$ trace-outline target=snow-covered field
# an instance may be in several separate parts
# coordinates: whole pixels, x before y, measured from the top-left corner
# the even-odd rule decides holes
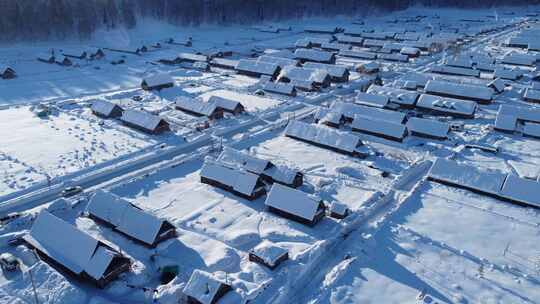
[[[98,32],[92,41],[6,45],[0,48],[0,63],[15,68],[18,78],[0,81],[0,252],[10,252],[22,263],[19,272],[0,271],[0,303],[34,303],[36,295],[40,303],[185,303],[191,274],[198,269],[224,278],[224,283],[233,287],[216,303],[540,303],[540,246],[536,240],[540,232],[540,214],[537,208],[516,204],[498,198],[428,180],[428,172],[437,158],[444,158],[483,171],[491,170],[520,177],[540,189],[540,139],[523,136],[521,124],[513,134],[494,130],[500,106],[518,106],[533,111],[540,107],[521,98],[533,85],[540,52],[503,45],[510,38],[538,23],[536,8],[508,8],[497,10],[444,10],[412,9],[382,17],[366,18],[362,26],[353,18],[312,19],[279,24],[293,29],[270,34],[248,26],[179,28],[154,22],[133,31]],[[477,77],[436,74],[430,70],[460,56],[491,58],[496,68],[520,69],[524,77],[508,81],[489,105],[478,102],[474,118],[456,118],[425,110],[397,106],[405,91],[395,95],[385,109],[403,114],[405,120],[415,116],[453,126],[443,139],[424,138],[408,133],[400,142],[372,133],[359,133],[354,121],[341,121],[340,134],[314,118],[324,110],[332,110],[335,101],[354,103],[363,81],[374,80],[357,69],[357,64],[376,63],[380,69],[377,75],[383,86],[425,93],[423,81],[434,79],[478,86],[484,90],[495,77],[492,71],[484,71]],[[181,52],[210,54],[215,51],[233,51],[226,59],[241,60],[294,48],[298,39],[330,39],[330,34],[303,32],[304,26],[343,27],[346,35],[363,29],[364,43],[378,44],[369,37],[391,33],[383,48],[355,47],[354,51],[377,54],[380,59],[370,60],[338,55],[335,61],[351,70],[349,81],[311,92],[299,91],[295,97],[262,92],[264,80],[219,67],[203,72],[186,63],[165,65],[162,59],[173,59]],[[327,208],[333,201],[344,205],[350,213],[342,220],[331,216],[329,212],[312,227],[272,213],[265,206],[266,195],[250,200],[200,181],[205,163],[217,159],[225,148],[234,148],[248,155],[303,173],[303,183],[297,190],[323,201]],[[29,232],[39,213],[45,210],[110,246],[131,260],[130,269],[101,289],[56,265],[39,260],[27,246],[8,243]],[[94,193],[104,190],[175,226],[177,235],[150,248],[87,216],[86,208]],[[118,118],[104,119],[93,114],[90,107],[97,100],[110,102],[130,110],[144,111],[167,121],[171,130],[159,135],[145,133],[122,123]],[[36,61],[37,53],[92,47],[133,50],[144,45],[151,49],[139,55],[106,51],[104,60],[75,60],[71,68]],[[212,95],[240,102],[247,111],[215,120],[176,109],[174,103],[180,96],[206,104]],[[286,136],[285,127],[294,119],[319,128],[318,140],[334,141],[340,148],[360,139],[365,158],[339,152]],[[289,259],[273,270],[249,260],[249,251],[265,240],[287,251]],[[140,89],[141,79],[156,73],[167,73],[174,79],[174,87],[155,92]],[[385,60],[383,55],[412,44],[420,46],[422,53],[403,62]],[[534,59],[532,67],[503,63],[510,53]],[[69,198],[59,198],[65,185],[82,185],[84,192]],[[164,43],[166,37],[192,37],[192,47]],[[160,274],[172,266],[179,271],[172,281],[162,285]],[[371,128],[391,133],[391,126],[370,116]],[[436,105],[447,111],[456,109],[456,101]],[[51,110],[49,115],[40,118],[36,113],[42,106]],[[421,47],[425,39],[433,42],[429,48]],[[200,296],[211,294],[208,283]],[[249,160],[234,166],[249,168]],[[290,199],[285,202],[292,206],[300,202]],[[264,186],[268,192],[271,186],[266,179]],[[123,58],[124,64],[109,64]],[[352,113],[339,113],[343,119]],[[150,47],[159,41],[161,48]]]

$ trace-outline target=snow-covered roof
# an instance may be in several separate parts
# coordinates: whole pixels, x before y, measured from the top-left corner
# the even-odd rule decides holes
[[[517,126],[517,116],[515,115],[507,115],[499,111],[495,121],[495,129],[503,131],[513,132],[516,130]]]
[[[112,225],[118,230],[133,238],[150,245],[154,243],[157,238],[162,225],[165,221],[158,218],[136,207],[127,201],[109,192],[98,190],[92,197],[88,203],[86,211],[90,214]]]
[[[474,62],[473,61],[470,57],[466,56],[459,56],[455,57],[449,58],[444,63],[448,66],[464,68],[472,69],[473,67]]]
[[[212,274],[198,269],[192,272],[192,274],[189,280],[186,284],[183,290],[184,294],[195,299],[202,304],[213,304],[216,302],[218,294],[223,285],[229,285],[221,278],[219,278],[216,274]]]
[[[295,91],[295,89],[294,84],[277,82],[277,83],[272,82],[268,82],[264,84],[263,90],[273,93],[275,93],[287,95],[293,95]]]
[[[530,101],[536,101],[534,102],[540,101],[540,90],[535,90],[531,88],[527,88],[524,95],[524,99]]]
[[[174,80],[173,79],[169,74],[163,73],[158,73],[160,74],[155,74],[144,78],[142,82],[145,82],[148,87],[153,87],[165,85],[174,84]]]
[[[221,97],[213,95],[209,98],[207,102],[216,106],[217,108],[221,108],[227,111],[233,111],[239,107],[243,107],[243,106],[239,101]]]
[[[404,55],[415,56],[421,53],[420,49],[413,47],[408,47],[406,46],[401,48],[400,53]]]
[[[375,53],[363,51],[349,50],[340,50],[338,54],[339,56],[355,58],[362,59],[373,60],[377,58],[377,54]]]
[[[457,99],[449,98],[426,94],[422,94],[419,99],[417,103],[417,107],[421,108],[434,110],[440,112],[448,113],[450,115],[455,114],[463,116],[473,116],[478,106],[475,102]]]
[[[337,40],[339,43],[352,44],[362,45],[364,39],[360,37],[357,37],[345,35],[336,35]]]
[[[326,79],[330,76],[326,70],[318,69],[307,68],[292,66],[287,66],[282,69],[278,79],[285,78],[292,80],[304,81],[313,82],[319,84],[325,83]]]
[[[493,96],[493,90],[490,88],[472,85],[461,84],[443,81],[431,80],[426,84],[425,89],[426,93],[437,95],[474,100],[483,101],[491,101]]]
[[[125,122],[142,127],[148,130],[155,130],[163,119],[160,117],[147,112],[129,109],[124,111],[120,119]]]
[[[361,143],[360,139],[357,136],[325,127],[309,124],[302,122],[292,120],[294,121],[290,121],[285,131],[285,135],[316,143],[350,153],[354,152]]]
[[[323,43],[320,47],[324,50],[336,51],[343,50],[349,50],[351,49],[351,45],[347,44],[331,42],[332,43]]]
[[[391,87],[381,86],[375,85],[371,85],[367,91],[367,93],[386,96],[390,99],[391,102],[402,105],[407,106],[413,106],[416,102],[418,98],[419,93],[412,91],[405,90]]]
[[[263,174],[269,176],[275,181],[288,185],[293,184],[294,180],[296,176],[299,172],[298,171],[285,166],[279,165],[275,165],[263,171]]]
[[[494,77],[511,80],[516,80],[523,76],[523,72],[519,69],[508,69],[503,67],[499,67],[495,69],[494,73]]]
[[[104,115],[109,116],[117,105],[113,103],[103,100],[97,100],[92,103],[91,109],[95,112]]]
[[[466,68],[456,67],[452,66],[448,66],[438,65],[440,66],[436,66],[432,67],[430,71],[433,73],[447,74],[450,75],[459,75],[464,76],[479,77],[480,75],[480,71]]]
[[[298,61],[293,59],[283,57],[279,57],[270,55],[263,55],[256,59],[260,62],[264,62],[276,64],[280,67],[282,68],[289,65],[296,66],[298,65]]]
[[[279,69],[279,65],[273,63],[251,60],[241,59],[238,63],[235,68],[237,70],[247,72],[255,73],[265,75],[274,76]]]
[[[354,104],[340,101],[337,101],[332,104],[331,109],[334,112],[340,113],[344,116],[348,118],[353,118],[357,115],[361,115],[371,117],[374,119],[400,124],[404,122],[406,115],[405,113],[377,108]]]
[[[274,184],[271,189],[266,199],[265,204],[267,206],[275,208],[310,221],[313,221],[318,212],[320,200],[302,191],[278,184]]]
[[[211,65],[216,65],[225,66],[230,68],[234,68],[237,66],[238,62],[238,60],[235,60],[223,58],[213,58],[210,62]]]
[[[288,254],[288,251],[286,249],[279,247],[275,245],[271,242],[267,240],[264,240],[248,252],[258,257],[264,261],[264,263],[272,267],[276,266],[276,264],[283,256]]]
[[[540,124],[536,123],[525,123],[523,129],[523,134],[526,135],[538,138],[540,138]]]
[[[256,174],[260,174],[264,172],[268,167],[272,165],[268,160],[261,159],[240,151],[227,147],[225,147],[220,155],[219,154],[218,161],[236,165],[237,165],[248,171]]]
[[[395,139],[402,140],[406,136],[407,130],[405,125],[399,123],[395,123],[390,121],[377,119],[369,115],[355,115],[354,119],[351,125],[353,130],[371,133],[388,137]]]
[[[87,234],[81,231],[74,226],[51,214],[46,211],[42,211],[36,219],[29,233],[25,238],[29,243],[75,273],[82,273],[92,257],[99,242]]]
[[[387,42],[383,40],[371,39],[365,39],[363,45],[365,47],[371,47],[382,48]]]
[[[329,62],[333,61],[334,57],[334,53],[330,52],[315,50],[311,49],[299,48],[294,53],[296,59],[303,60],[319,62]]]
[[[501,190],[500,195],[503,197],[516,201],[535,206],[540,208],[540,183],[536,181],[520,178],[514,175],[508,175]]]
[[[231,187],[236,191],[242,194],[250,196],[253,194],[259,180],[259,176],[255,174],[235,168],[230,167],[223,164],[208,160],[206,160],[201,170],[200,174],[201,176]]]
[[[304,68],[313,69],[317,69],[326,71],[330,76],[335,77],[344,77],[348,72],[348,68],[344,66],[327,64],[321,63],[312,62],[308,62],[303,65]]]
[[[433,120],[413,117],[407,121],[407,127],[409,131],[424,135],[440,138],[446,138],[448,134],[450,129],[450,125],[446,123]]]
[[[194,99],[183,96],[178,96],[175,102],[175,105],[178,109],[193,112],[208,117],[214,114],[216,110],[216,105],[213,103],[199,101]]]
[[[357,104],[364,105],[372,107],[383,108],[387,106],[389,102],[389,98],[386,96],[359,92],[355,97],[354,102]]]
[[[393,53],[389,54],[378,54],[377,57],[379,59],[390,61],[408,62],[409,58],[407,55],[400,54],[396,53]]]
[[[437,158],[429,172],[429,177],[432,179],[457,185],[463,187],[491,194],[497,195],[501,189],[505,180],[506,175],[500,172],[494,171],[481,171],[475,166],[459,164],[457,162],[441,158]]]
[[[487,86],[492,88],[498,93],[502,93],[504,90],[506,86],[506,81],[503,80],[499,78],[497,78],[487,84]]]
[[[333,201],[331,204],[329,209],[331,213],[334,213],[342,216],[346,215],[348,209],[347,205],[343,204],[336,201]]]
[[[536,108],[524,107],[515,106],[506,104],[502,104],[499,109],[498,115],[506,115],[515,116],[518,120],[525,121],[540,123],[540,109]]]
[[[103,246],[99,241],[68,223],[46,211],[42,211],[36,219],[29,233],[23,237],[28,243],[74,273],[79,274],[84,272],[93,278],[97,280],[101,279],[110,265],[117,253],[108,248]]]
[[[505,64],[518,65],[532,66],[536,64],[537,59],[535,55],[529,54],[515,53],[511,53],[507,55],[500,61]]]
[[[208,57],[204,55],[183,52],[178,54],[177,59],[181,60],[182,61],[195,61],[206,62],[208,61]]]

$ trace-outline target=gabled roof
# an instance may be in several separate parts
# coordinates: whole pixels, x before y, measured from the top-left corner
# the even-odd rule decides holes
[[[197,54],[191,53],[179,53],[177,57],[177,59],[184,61],[195,61],[206,62],[208,61],[208,57],[204,55]]]
[[[333,60],[334,56],[334,54],[330,52],[314,50],[312,49],[307,49],[301,48],[296,50],[294,53],[296,59],[298,59],[319,62],[329,62]]]
[[[405,90],[391,87],[381,86],[375,85],[371,85],[367,91],[367,93],[387,96],[391,102],[405,106],[413,106],[416,102],[418,98],[419,93],[412,91]]]
[[[148,130],[155,130],[163,119],[156,115],[151,114],[147,112],[139,111],[129,109],[124,111],[120,119],[125,122],[142,127]]]
[[[446,123],[428,119],[424,119],[415,117],[411,117],[407,122],[407,127],[409,131],[424,135],[440,138],[446,138],[448,135],[450,129],[450,125]]]
[[[83,272],[91,259],[99,243],[96,239],[78,229],[74,226],[53,215],[46,211],[42,211],[36,219],[31,229],[29,234],[25,236],[25,240],[45,254],[75,273],[79,274]]]
[[[426,85],[425,89],[426,93],[438,95],[444,95],[450,97],[460,98],[473,100],[484,101],[491,101],[493,96],[493,90],[490,88],[472,85],[461,84],[443,81],[430,80]]]
[[[95,112],[107,116],[111,114],[115,107],[119,107],[119,106],[113,103],[103,100],[97,100],[92,103],[92,105],[91,109]]]
[[[238,101],[217,96],[213,95],[208,99],[208,103],[213,104],[218,108],[221,108],[228,111],[234,111],[238,107],[242,107],[242,104]]]
[[[352,154],[361,143],[360,139],[357,136],[325,127],[309,124],[303,122],[292,120],[294,121],[290,121],[285,131],[285,135],[307,141],[312,142],[344,151]]]
[[[88,203],[86,211],[90,214],[114,226],[117,230],[122,232],[131,237],[149,245],[154,244],[157,238],[162,225],[165,221],[158,218],[136,207],[127,201],[106,191],[98,190],[92,197]]]
[[[417,106],[421,108],[435,110],[435,111],[458,115],[463,116],[473,116],[478,106],[475,102],[457,99],[449,98],[426,94],[422,94],[417,102]]]
[[[142,82],[145,82],[148,87],[153,87],[171,84],[174,84],[174,80],[172,78],[169,74],[161,73],[159,74],[155,74],[144,78]]]
[[[272,82],[268,81],[270,82],[266,82],[263,88],[263,90],[274,93],[277,93],[287,95],[291,95],[295,94],[295,88],[293,84],[277,82],[277,83]]]
[[[340,101],[336,101],[331,105],[331,110],[335,112],[340,113],[344,116],[349,118],[353,118],[357,115],[360,115],[372,117],[374,119],[395,123],[399,124],[403,123],[406,117],[405,113],[377,108],[360,105]]]
[[[218,158],[219,161],[231,164],[237,165],[248,171],[257,174],[261,174],[272,164],[268,161],[263,159],[257,158],[248,154],[228,147],[226,146]]]
[[[348,68],[344,66],[327,64],[321,63],[312,62],[308,62],[303,65],[304,68],[313,69],[317,69],[326,71],[330,76],[335,77],[344,77],[348,72]]]
[[[175,102],[175,106],[179,109],[196,113],[205,116],[210,117],[215,113],[216,109],[216,105],[212,103],[207,103],[183,96],[178,96]]]
[[[379,135],[390,138],[394,139],[401,140],[406,136],[407,132],[405,125],[404,125],[390,121],[377,119],[369,115],[355,115],[351,126],[353,130],[358,131],[371,133],[375,135]]]
[[[540,182],[520,178],[514,175],[508,175],[501,190],[501,196],[512,200],[531,205],[538,207],[540,207]]]
[[[216,298],[220,291],[223,285],[228,285],[224,280],[216,275],[197,269],[192,274],[189,280],[186,284],[183,290],[184,294],[195,299],[199,302],[203,304],[213,304],[218,299]]]
[[[236,70],[247,72],[255,73],[265,75],[274,76],[279,69],[279,65],[272,63],[265,62],[253,60],[249,60],[241,59],[236,66]]]
[[[483,192],[491,194],[497,195],[501,189],[505,180],[506,175],[500,172],[494,171],[480,171],[477,167],[469,165],[459,164],[457,162],[441,158],[438,158],[434,163],[428,174],[430,178],[436,180]]]
[[[231,167],[210,160],[206,160],[201,170],[200,174],[201,176],[231,187],[236,191],[247,196],[251,196],[255,189],[259,180],[259,176],[255,174],[236,168]]]
[[[35,221],[30,232],[23,237],[25,241],[42,252],[55,261],[76,274],[86,273],[95,280],[100,280],[105,274],[107,270],[113,261],[119,254],[115,251],[105,246],[100,242],[84,232],[51,214],[46,211],[42,211]]]
[[[265,202],[266,206],[272,207],[286,212],[310,221],[314,220],[318,210],[320,202],[320,200],[304,192],[278,184],[274,184],[269,193]]]
[[[257,61],[261,62],[265,62],[275,64],[282,68],[289,65],[296,66],[298,65],[298,61],[293,59],[282,57],[272,56],[271,54],[269,55],[263,55],[258,58]]]
[[[358,104],[372,107],[383,108],[387,106],[389,102],[389,98],[387,96],[372,94],[360,92],[355,97],[354,103]]]
[[[377,58],[377,54],[375,53],[363,51],[349,50],[340,50],[338,54],[339,56],[355,58],[371,60],[373,60]]]
[[[268,265],[272,267],[276,266],[276,264],[279,260],[281,258],[288,253],[286,249],[279,247],[275,245],[271,242],[267,240],[264,240],[248,252],[258,257],[264,261]]]
[[[285,78],[292,80],[313,82],[319,84],[324,83],[329,75],[327,71],[320,69],[315,69],[307,68],[292,66],[287,66],[282,69],[278,79]]]

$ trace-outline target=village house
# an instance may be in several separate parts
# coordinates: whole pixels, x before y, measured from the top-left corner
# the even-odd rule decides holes
[[[289,122],[284,134],[288,137],[320,147],[344,154],[356,157],[364,157],[368,155],[361,151],[359,149],[363,144],[357,136],[322,126],[314,125],[294,120]]]
[[[278,267],[281,263],[285,261],[289,258],[287,249],[282,248],[275,245],[269,241],[264,240],[249,251],[248,254],[249,261],[251,261],[265,266],[272,270]]]
[[[46,211],[42,211],[35,220],[29,233],[23,236],[26,245],[35,250],[41,259],[57,269],[71,273],[81,280],[90,282],[101,288],[105,287],[109,283],[117,278],[120,274],[129,270],[131,266],[131,262],[128,258],[123,256],[119,251],[87,234],[76,227],[53,215]]]
[[[168,122],[162,118],[156,115],[151,114],[147,112],[140,111],[134,110],[129,109],[124,111],[119,119],[126,125],[138,130],[151,134],[159,134],[171,130]]]
[[[257,175],[239,168],[237,168],[222,163],[207,159],[204,164],[200,172],[201,183],[203,183],[217,187],[248,200],[254,200],[266,194],[266,188],[261,178]]]
[[[219,108],[213,103],[209,103],[183,96],[178,96],[175,101],[175,107],[176,109],[186,113],[192,115],[199,117],[206,117],[211,120],[214,120],[223,118],[224,112],[223,108]]]
[[[275,79],[279,74],[281,70],[278,64],[258,61],[254,60],[249,60],[243,59],[238,62],[235,68],[238,73],[241,74],[258,78],[264,75],[268,76],[272,79]]]
[[[92,103],[91,109],[93,114],[100,117],[105,118],[117,118],[121,116],[122,116],[123,110],[120,106],[114,103],[103,100],[97,100]]]
[[[302,191],[284,186],[279,184],[274,184],[271,189],[266,199],[265,205],[269,211],[281,216],[309,226],[315,226],[325,215],[326,208],[322,200],[319,199]]]
[[[10,67],[6,66],[0,66],[0,78],[5,79],[13,79],[17,77],[17,75],[14,69]]]
[[[299,48],[294,53],[294,57],[302,63],[309,62],[307,61],[315,62],[331,64],[334,64],[336,60],[335,54],[331,52],[315,50],[311,49]]]
[[[151,91],[152,90],[160,90],[165,88],[169,88],[174,86],[174,81],[170,75],[165,73],[161,73],[159,74],[155,74],[144,78],[141,83],[141,86],[143,90]]]
[[[144,245],[152,248],[156,247],[158,243],[176,236],[176,228],[169,222],[158,218],[144,211],[138,207],[123,199],[106,191],[98,190],[91,198],[87,206],[86,211],[89,217],[112,228],[133,240]]]
[[[187,304],[215,304],[228,292],[233,288],[230,285],[226,280],[226,273],[210,273],[197,269],[191,274],[190,278],[183,288],[183,292],[188,298]]]

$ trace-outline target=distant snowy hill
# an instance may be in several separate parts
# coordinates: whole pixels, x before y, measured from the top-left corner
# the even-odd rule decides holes
[[[290,0],[275,0],[271,1],[259,0],[0,0],[0,10],[2,14],[0,21],[0,40],[9,41],[16,39],[64,39],[68,37],[76,37],[87,38],[98,29],[111,29],[119,27],[133,28],[141,18],[153,18],[180,25],[197,25],[205,23],[232,24],[281,20],[310,16],[363,15],[382,10],[394,11],[417,5],[464,7],[489,7],[501,5],[512,5],[539,4],[540,0],[492,0],[478,1],[456,0]]]

